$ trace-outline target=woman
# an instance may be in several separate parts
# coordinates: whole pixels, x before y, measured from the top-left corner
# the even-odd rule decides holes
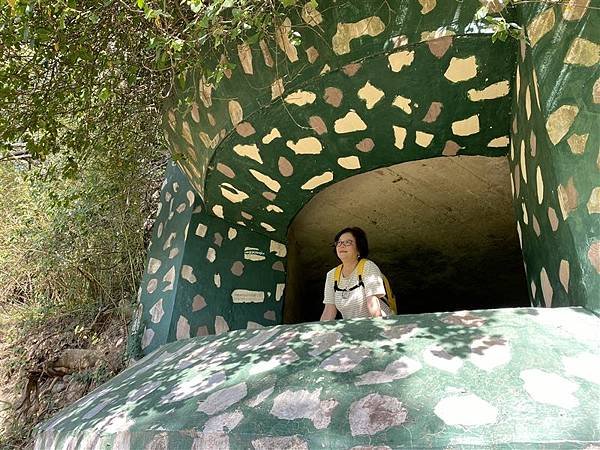
[[[360,280],[357,271],[359,260],[364,259],[368,256],[368,244],[365,232],[358,227],[344,228],[336,234],[334,243],[336,255],[341,262],[341,273],[339,273],[339,282],[336,278],[336,268],[330,270],[327,274],[324,292],[324,310],[321,317],[321,321],[334,320],[339,310],[344,319],[366,317],[379,317],[391,315],[391,311],[383,299],[386,293],[382,274],[376,264],[369,260],[365,261],[362,275]]]

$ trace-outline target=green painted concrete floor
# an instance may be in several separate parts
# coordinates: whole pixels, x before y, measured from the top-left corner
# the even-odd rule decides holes
[[[537,309],[525,308],[399,316],[390,318],[314,323],[230,332],[226,334],[187,340],[165,345],[41,426],[35,446],[40,449],[191,449],[444,448],[503,448],[518,449],[559,448],[600,449],[600,319],[582,308]]]

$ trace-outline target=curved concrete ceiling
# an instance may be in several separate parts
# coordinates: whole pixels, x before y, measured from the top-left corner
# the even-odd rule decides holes
[[[298,296],[323,298],[320,292],[326,271],[337,263],[330,244],[336,232],[347,226],[359,226],[367,232],[371,250],[370,258],[377,262],[389,278],[398,296],[401,309],[405,312],[461,309],[465,307],[488,307],[527,304],[526,289],[511,197],[508,164],[506,157],[458,157],[436,158],[400,164],[358,175],[340,182],[320,192],[298,214],[290,228],[290,246],[295,246],[296,262],[291,265],[301,267],[292,274],[302,279]]]

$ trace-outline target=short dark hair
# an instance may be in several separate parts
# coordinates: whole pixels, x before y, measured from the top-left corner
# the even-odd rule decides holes
[[[359,255],[359,259],[367,258],[369,251],[368,242],[367,237],[365,231],[358,227],[346,227],[340,231],[335,235],[334,244],[335,246],[341,235],[345,233],[351,233],[355,239],[356,244]],[[338,255],[334,245],[334,254]]]

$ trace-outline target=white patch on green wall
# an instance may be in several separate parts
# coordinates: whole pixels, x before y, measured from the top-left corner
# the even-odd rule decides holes
[[[265,297],[265,293],[263,291],[259,291],[242,289],[235,289],[231,295],[233,303],[260,303],[264,302]]]
[[[265,259],[265,255],[264,252],[257,248],[253,247],[245,247],[244,250],[244,259],[252,261],[261,261]]]
[[[269,251],[276,254],[276,256],[281,257],[285,257],[287,253],[287,249],[285,245],[279,242],[272,240],[270,242],[270,249]]]
[[[207,227],[205,224],[199,223],[196,228],[195,232],[195,236],[196,235],[200,237],[205,237],[207,231]]]
[[[285,287],[285,284],[283,283],[278,283],[276,286],[275,300],[278,301],[280,301],[283,295]]]
[[[216,251],[213,247],[209,247],[207,250],[206,258],[208,261],[212,263],[213,262],[216,260]]]
[[[155,274],[159,269],[161,265],[161,260],[157,259],[151,257],[149,260],[147,272],[150,274]]]
[[[228,230],[228,239],[231,240],[235,239],[235,238],[237,235],[237,230],[234,228],[230,227]]]

